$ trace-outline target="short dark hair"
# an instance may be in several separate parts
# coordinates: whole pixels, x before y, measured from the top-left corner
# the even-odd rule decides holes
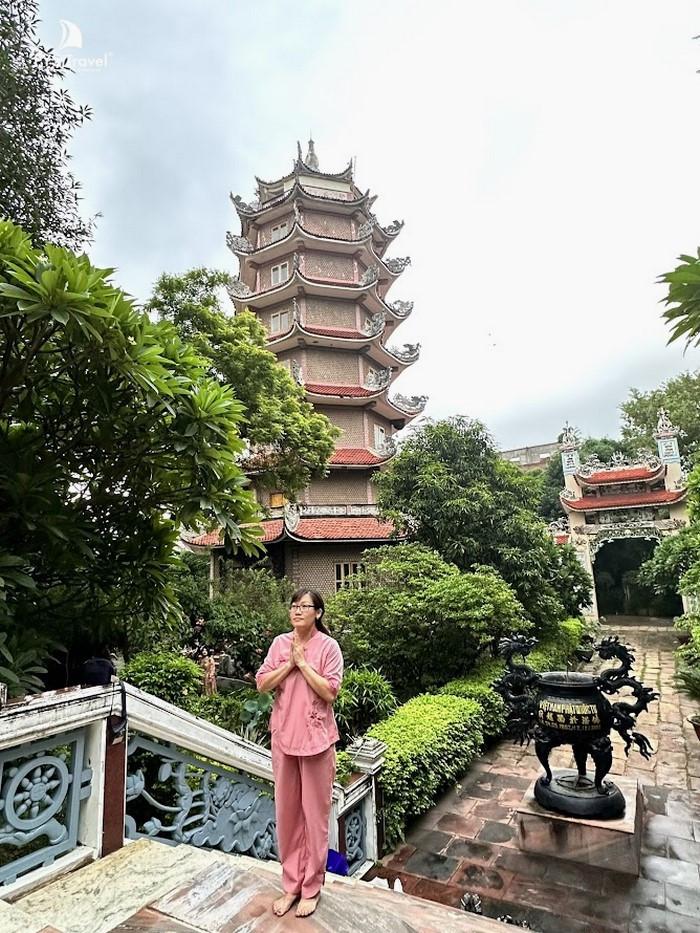
[[[305,596],[309,596],[316,610],[321,612],[320,616],[315,618],[315,624],[317,629],[326,634],[330,634],[322,620],[325,613],[325,604],[322,595],[314,590],[303,587],[299,587],[292,595],[290,599],[290,606]]]

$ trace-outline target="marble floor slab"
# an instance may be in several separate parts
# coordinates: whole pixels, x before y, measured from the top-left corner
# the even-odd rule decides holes
[[[45,923],[32,918],[24,911],[15,905],[0,900],[0,933],[47,933]]]
[[[175,847],[144,839],[129,845],[18,900],[15,905],[41,925],[55,925],[64,933],[107,933],[183,880],[187,879],[209,863],[212,857],[210,853],[185,845]]]

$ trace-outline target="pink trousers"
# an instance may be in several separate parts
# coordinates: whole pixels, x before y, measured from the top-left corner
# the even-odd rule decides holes
[[[272,761],[275,791],[276,828],[280,859],[283,870],[283,888],[286,893],[300,894],[304,898],[316,897],[324,882],[328,851],[329,818],[336,763],[335,746],[331,745],[326,751],[312,756],[294,756],[285,754],[276,748],[273,738],[272,749]]]

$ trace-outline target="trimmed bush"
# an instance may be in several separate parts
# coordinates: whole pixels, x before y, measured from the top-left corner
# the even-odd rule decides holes
[[[234,693],[216,694],[209,696],[199,696],[193,699],[188,708],[189,712],[218,726],[232,732],[240,734],[242,727],[243,699]]]
[[[369,669],[350,669],[345,672],[342,684],[334,705],[334,712],[340,735],[340,742],[344,746],[350,741],[351,737],[363,735],[370,726],[386,718],[396,709],[397,703],[390,684],[379,672]]]
[[[353,765],[352,758],[350,754],[344,751],[338,751],[336,757],[336,772],[335,781],[343,786],[346,786],[354,770]]]
[[[141,652],[126,664],[121,672],[121,679],[143,690],[185,709],[189,709],[190,703],[201,694],[203,683],[203,671],[195,662],[174,652]]]
[[[483,718],[480,706],[474,701],[446,695],[420,695],[403,704],[388,719],[371,727],[367,735],[387,744],[384,768],[379,772],[379,782],[384,794],[386,842],[387,849],[392,849],[402,840],[407,820],[425,812],[436,803],[438,794],[463,774],[480,751],[483,740]]]

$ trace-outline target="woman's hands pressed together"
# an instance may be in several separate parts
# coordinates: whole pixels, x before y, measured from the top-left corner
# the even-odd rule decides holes
[[[302,671],[307,663],[305,658],[304,647],[296,632],[293,634],[292,649],[290,657],[290,662],[293,666],[297,666]]]

